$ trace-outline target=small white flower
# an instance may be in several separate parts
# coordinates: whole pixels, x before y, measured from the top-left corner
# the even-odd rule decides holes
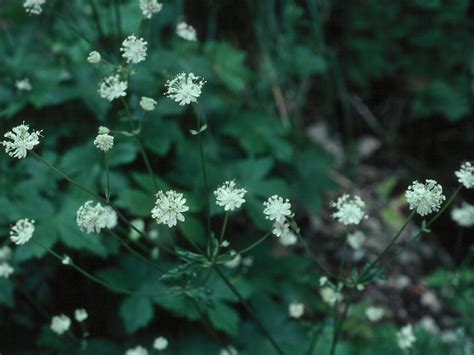
[[[77,322],[82,322],[88,318],[88,314],[86,310],[84,309],[76,309],[74,313],[74,316]]]
[[[29,79],[27,78],[25,78],[21,80],[17,80],[15,84],[16,88],[20,91],[30,91],[32,90],[32,86]]]
[[[470,162],[466,162],[461,165],[461,167],[459,170],[454,173],[458,177],[458,181],[465,187],[469,189],[470,188],[474,187],[474,167]]]
[[[158,224],[165,224],[170,228],[176,225],[178,220],[183,222],[185,219],[182,213],[188,211],[189,209],[186,205],[186,199],[184,199],[182,193],[178,193],[175,191],[171,190],[164,193],[163,191],[159,191],[156,195],[157,201],[156,199],[155,206],[151,212],[152,216]]]
[[[291,303],[288,308],[288,312],[290,317],[297,319],[301,318],[303,316],[304,312],[304,304],[302,303]]]
[[[336,202],[331,202],[330,206],[338,210],[332,214],[332,218],[337,220],[344,225],[359,224],[362,220],[368,218],[364,211],[365,203],[359,196],[355,195],[351,198],[351,195],[345,194],[338,198]]]
[[[283,199],[281,196],[273,195],[266,201],[263,204],[265,208],[263,212],[266,215],[265,218],[272,221],[283,223],[287,217],[292,217],[293,215],[291,211],[291,204],[288,199]]]
[[[68,265],[72,264],[72,260],[68,255],[64,255],[62,260],[62,264],[67,265]]]
[[[143,219],[135,219],[130,222],[136,229],[132,228],[130,228],[129,237],[131,240],[136,241],[139,239],[140,239],[141,235],[137,230],[138,230],[142,233],[146,232],[145,231],[145,223]]]
[[[95,51],[91,51],[88,56],[87,59],[88,62],[92,64],[96,64],[100,62],[101,60],[101,56],[99,52]]]
[[[93,143],[100,150],[104,152],[106,152],[113,148],[114,142],[114,137],[108,134],[110,132],[102,133],[100,133],[105,131],[100,129],[99,129],[99,133],[96,137]],[[106,127],[102,127],[100,128],[104,128]],[[107,131],[109,131],[108,128]]]
[[[432,334],[434,335],[438,335],[440,331],[440,330],[433,318],[430,316],[423,316],[418,323],[419,326],[427,332]]]
[[[196,76],[192,73],[187,74],[185,73],[181,73],[166,82],[167,91],[164,95],[178,103],[182,106],[195,102],[197,102],[197,98],[201,95],[201,90],[205,82],[202,78]]]
[[[224,265],[225,267],[233,269],[238,267],[240,264],[242,260],[242,256],[235,251],[236,250],[231,250],[230,253],[233,258],[230,260],[224,263]]]
[[[148,351],[143,347],[139,345],[140,346],[134,347],[136,348],[128,349],[125,354],[126,355],[148,355]]]
[[[412,326],[411,325],[407,325],[403,327],[402,327],[398,333],[397,331],[397,335],[398,345],[402,350],[410,349],[413,345],[416,340],[413,330]]]
[[[454,221],[459,225],[463,227],[470,227],[474,226],[474,205],[469,204],[467,203],[463,203],[461,207],[454,208],[451,212],[451,216]]]
[[[0,262],[0,277],[6,278],[10,278],[9,277],[14,271],[13,267],[11,267],[11,265],[6,262]]]
[[[193,26],[189,25],[184,22],[182,22],[177,25],[176,30],[177,35],[182,38],[188,41],[197,41],[197,36],[196,31]]]
[[[142,109],[146,111],[151,111],[155,110],[157,103],[157,101],[151,98],[147,97],[141,97],[140,103],[139,103]]]
[[[153,14],[158,13],[162,10],[163,5],[156,0],[140,0],[140,8],[144,17],[147,19],[151,18]]]
[[[24,6],[26,12],[30,14],[38,15],[42,13],[42,7],[46,2],[46,0],[25,0],[23,3],[23,8]]]
[[[0,248],[0,261],[8,261],[11,257],[12,255],[12,251],[10,247],[9,246],[5,246]]]
[[[62,314],[58,316],[54,316],[52,319],[51,325],[50,327],[52,331],[59,335],[61,335],[65,332],[70,328],[71,322],[70,318],[63,314]]]
[[[365,311],[366,317],[367,317],[369,321],[374,322],[381,320],[384,315],[385,312],[383,308],[379,307],[368,307]]]
[[[430,214],[430,213],[439,211],[441,205],[445,198],[443,194],[443,190],[441,185],[434,180],[427,179],[424,184],[417,181],[414,181],[408,188],[405,194],[406,199],[409,205],[410,210],[416,209],[416,211],[420,216],[424,216]]]
[[[336,302],[338,302],[342,301],[343,297],[341,293],[340,292],[335,290],[331,287],[325,287],[321,289],[320,290],[320,294],[324,302],[325,302],[331,306],[334,306]]]
[[[235,347],[231,346],[227,346],[227,347],[220,350],[219,355],[238,355],[238,351]]]
[[[140,62],[145,60],[147,55],[147,42],[142,38],[138,37],[134,35],[130,35],[122,42],[122,46],[119,50],[123,52],[122,56],[126,59],[127,63],[131,63],[136,64]]]
[[[222,241],[221,246],[221,247],[226,248],[230,245],[229,241],[226,240]]]
[[[347,237],[347,241],[350,247],[356,250],[360,249],[360,248],[366,239],[365,235],[361,231],[357,231],[353,233],[350,233]]]
[[[41,131],[35,131],[29,132],[29,126],[24,124],[22,124],[13,128],[12,130],[5,133],[4,137],[11,140],[10,142],[6,140],[1,143],[5,148],[5,152],[12,157],[20,159],[25,158],[28,150],[32,150],[35,146],[39,144],[39,138],[41,135]]]
[[[15,225],[11,227],[10,234],[10,238],[12,242],[18,245],[24,244],[29,241],[32,237],[35,229],[34,225],[35,221],[27,219],[21,219],[17,221]]]
[[[254,257],[252,256],[248,256],[242,259],[242,265],[246,267],[252,267],[254,263]]]
[[[109,206],[103,207],[99,202],[93,207],[93,201],[88,201],[78,209],[76,216],[76,222],[81,231],[88,233],[86,234],[95,233],[100,233],[102,229],[113,229],[117,224],[117,215],[115,211]]]
[[[155,349],[159,351],[165,350],[168,346],[168,340],[164,337],[160,336],[154,340],[153,347]]]
[[[320,287],[322,287],[328,282],[328,278],[326,276],[322,276],[321,278],[320,276],[319,283]]]
[[[247,192],[247,190],[243,188],[237,188],[234,180],[230,181],[227,181],[221,186],[217,188],[214,192],[216,199],[216,204],[224,208],[225,211],[232,211],[236,209],[240,208],[245,201],[244,197]]]
[[[126,81],[121,81],[119,75],[112,75],[105,78],[99,82],[99,87],[98,91],[100,96],[105,99],[112,101],[115,99],[126,96],[126,92],[128,85]]]
[[[272,233],[277,237],[279,238],[280,245],[281,244],[285,246],[290,246],[296,244],[297,240],[297,236],[292,232],[287,222],[282,222],[276,221],[273,225],[272,229]]]

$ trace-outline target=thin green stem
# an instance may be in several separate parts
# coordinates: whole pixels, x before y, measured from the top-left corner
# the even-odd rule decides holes
[[[319,326],[314,327],[310,342],[308,348],[306,352],[306,355],[311,355],[314,353],[314,349],[317,343],[318,337],[321,333],[323,329],[323,326],[321,325],[317,325]]]
[[[104,164],[106,172],[106,187],[105,191],[106,199],[109,203],[110,200],[110,172],[109,168],[108,157],[107,152],[104,152]]]
[[[255,242],[249,246],[238,252],[238,254],[243,254],[253,249],[260,244],[266,240],[272,233],[271,231],[270,231],[265,234],[265,235]]]
[[[152,168],[150,162],[143,145],[140,140],[138,136],[135,136],[136,141],[145,164],[153,183],[154,189],[156,193],[159,189],[157,180]]]
[[[115,18],[116,32],[119,41],[121,40],[123,36],[122,27],[121,16],[120,9],[120,5],[119,0],[114,0],[114,12]]]
[[[335,321],[334,328],[333,337],[331,346],[330,355],[334,355],[335,353],[338,341],[342,332],[342,328],[349,309],[354,293],[354,291],[352,291],[350,296],[347,302],[345,303],[343,311],[338,320],[337,317]]]
[[[225,215],[221,231],[219,239],[219,240],[220,245],[223,241],[225,233],[227,226],[229,214],[229,212],[226,212]]]
[[[241,304],[242,304],[249,314],[253,319],[262,333],[270,342],[278,353],[279,354],[284,354],[284,352],[273,337],[262,323],[255,313],[251,306],[246,301],[237,289],[217,265],[214,265],[214,268],[219,276],[239,300]]]
[[[104,38],[104,32],[103,32],[97,7],[94,1],[95,0],[89,0],[89,3],[92,9],[92,13],[95,24],[97,29],[99,39],[101,42]]]

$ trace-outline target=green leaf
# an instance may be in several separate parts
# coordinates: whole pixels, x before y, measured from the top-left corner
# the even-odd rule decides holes
[[[240,319],[239,314],[233,308],[226,304],[221,302],[217,302],[213,308],[209,308],[208,311],[209,318],[211,322],[217,329],[222,331],[226,333],[230,336],[235,337],[238,335]]]
[[[142,296],[138,296],[134,295],[126,298],[121,304],[119,313],[124,324],[126,332],[129,334],[133,333],[149,324],[153,317],[153,307],[152,303],[149,298]]]

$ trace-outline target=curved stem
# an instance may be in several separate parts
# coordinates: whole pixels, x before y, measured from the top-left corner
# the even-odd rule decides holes
[[[138,136],[135,136],[136,141],[143,159],[150,176],[151,177],[155,192],[156,193],[159,189],[156,177],[151,166],[149,159],[147,155],[144,147]]]
[[[271,231],[269,231],[261,238],[254,243],[249,246],[238,252],[238,254],[242,254],[247,252],[253,249],[257,246],[263,242],[272,234]]]
[[[110,201],[110,174],[108,160],[107,152],[104,152],[104,164],[106,172],[106,188],[105,193],[107,202],[108,201]]]

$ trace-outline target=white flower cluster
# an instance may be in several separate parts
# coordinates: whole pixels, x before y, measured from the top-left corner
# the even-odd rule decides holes
[[[469,189],[474,187],[474,167],[470,162],[466,162],[461,165],[461,167],[459,170],[454,173],[457,177],[459,182],[465,187]]]
[[[100,96],[105,99],[112,101],[115,99],[126,96],[126,91],[128,87],[127,82],[120,80],[120,76],[116,74],[105,78],[99,82],[99,87],[98,91]]]
[[[406,350],[411,348],[416,340],[413,330],[413,329],[411,325],[407,325],[403,327],[397,333],[398,346],[403,350]]]
[[[59,335],[61,335],[69,329],[71,325],[71,319],[67,316],[63,314],[57,316],[53,316],[50,327],[53,332]]]
[[[461,207],[454,208],[451,212],[451,216],[454,221],[459,225],[463,227],[470,227],[474,226],[474,205],[469,204],[467,203],[463,203]]]
[[[0,248],[0,277],[8,278],[14,271],[13,267],[8,263],[9,259],[10,259],[12,254],[12,250],[7,246],[3,246],[5,247]]]
[[[96,64],[100,62],[101,60],[101,56],[99,52],[95,51],[91,51],[88,56],[87,59],[88,62],[92,64]]]
[[[34,225],[35,221],[31,220],[24,218],[26,219],[21,219],[16,222],[16,224],[11,227],[10,232],[10,238],[12,242],[18,245],[24,244],[29,241],[32,237],[35,229]]]
[[[104,152],[106,152],[113,148],[114,142],[114,137],[110,135],[109,136],[110,130],[106,127],[101,126],[98,131],[98,135],[96,137],[94,141],[94,145],[100,150]]]
[[[356,195],[351,198],[351,195],[345,194],[338,198],[336,202],[331,202],[330,206],[337,210],[332,214],[332,218],[337,220],[344,225],[352,225],[350,224],[358,225],[362,220],[368,218],[364,210],[365,206],[364,201],[360,197]]]
[[[148,355],[148,351],[143,347],[139,345],[134,348],[130,349],[128,349],[125,354],[126,355]]]
[[[143,15],[146,19],[151,19],[151,18],[155,13],[159,13],[162,9],[163,5],[156,0],[140,0],[140,1],[139,5]]]
[[[119,51],[123,52],[122,56],[125,58],[127,63],[136,64],[145,60],[147,55],[147,42],[142,38],[138,37],[134,35],[130,35],[122,42],[122,46]]]
[[[152,111],[156,108],[157,102],[157,101],[151,98],[147,97],[141,97],[140,103],[139,103],[142,109],[146,111]]]
[[[5,133],[3,136],[11,141],[5,140],[1,143],[5,148],[5,152],[12,157],[22,159],[26,157],[27,151],[32,150],[35,146],[39,144],[39,138],[41,135],[41,131],[35,131],[29,132],[29,126],[24,124],[22,124],[13,128],[12,130]]]
[[[171,99],[178,103],[182,106],[195,102],[197,102],[197,98],[201,95],[201,90],[203,86],[206,82],[201,77],[196,76],[192,73],[187,74],[185,73],[180,73],[173,78],[167,81],[165,85],[167,88],[166,96]]]
[[[197,36],[196,31],[193,26],[189,25],[184,22],[182,22],[177,25],[176,30],[177,35],[182,38],[188,41],[197,41]]]
[[[23,8],[24,6],[26,12],[30,14],[38,15],[42,13],[42,7],[46,2],[46,0],[25,0],[23,3]]]
[[[154,340],[153,347],[155,349],[159,351],[161,351],[165,350],[168,346],[168,341],[165,337],[161,336]]]
[[[242,260],[242,256],[234,250],[230,250],[230,255],[232,258],[232,259],[224,263],[224,266],[231,269],[235,269],[236,268],[241,264]]]
[[[408,188],[405,194],[406,199],[409,205],[410,210],[415,209],[420,216],[424,216],[430,214],[430,213],[439,211],[441,205],[445,198],[443,191],[442,186],[434,180],[427,179],[424,184],[417,181],[414,181]]]
[[[214,192],[216,199],[216,204],[224,208],[225,211],[233,211],[236,209],[240,208],[245,201],[244,197],[247,192],[247,190],[243,188],[237,188],[234,180],[230,181],[227,181],[221,186],[217,188]]]
[[[76,309],[74,313],[74,318],[75,316],[76,321],[80,323],[84,321],[88,318],[88,314],[86,310],[84,309]]]
[[[294,215],[291,210],[291,204],[289,200],[281,197],[277,195],[274,195],[269,198],[263,204],[265,208],[263,212],[265,214],[265,218],[271,221],[275,221],[272,227],[272,232],[275,236],[279,238],[280,243],[285,246],[294,245],[297,241],[297,237],[291,229],[287,219],[293,217]]]
[[[23,78],[25,79],[17,80],[15,83],[16,88],[20,91],[30,91],[32,90],[32,86],[29,79],[27,78]]]
[[[304,313],[304,303],[294,302],[289,305],[288,310],[289,316],[292,318],[298,319],[302,317]]]
[[[384,309],[380,307],[375,307],[371,306],[366,309],[365,314],[368,320],[372,322],[376,322],[382,319],[385,313]]]
[[[320,294],[324,302],[331,306],[332,307],[337,303],[335,302],[339,302],[343,300],[343,296],[341,292],[336,290],[331,286],[327,286],[320,289]]]
[[[178,193],[172,190],[170,190],[165,193],[163,191],[159,191],[156,195],[157,201],[156,199],[155,206],[151,212],[152,216],[158,224],[165,224],[170,228],[176,225],[178,220],[183,222],[185,219],[182,213],[186,212],[189,209],[186,205],[186,199],[184,198],[182,193]]]
[[[86,234],[95,233],[100,233],[102,229],[113,229],[117,224],[117,215],[115,211],[109,206],[103,207],[99,202],[93,207],[93,201],[88,201],[78,209],[76,216],[76,222],[81,231],[88,233]]]
[[[220,350],[219,355],[238,355],[238,351],[235,347],[231,346],[227,346],[227,347]]]
[[[353,233],[350,233],[347,237],[347,241],[350,247],[356,250],[360,249],[362,245],[366,239],[365,235],[361,231],[357,231]]]
[[[272,233],[277,237],[279,238],[279,242],[284,246],[290,246],[296,244],[297,240],[297,237],[290,228],[289,224],[286,221],[282,222],[276,221],[278,222],[274,222],[272,229]]]

